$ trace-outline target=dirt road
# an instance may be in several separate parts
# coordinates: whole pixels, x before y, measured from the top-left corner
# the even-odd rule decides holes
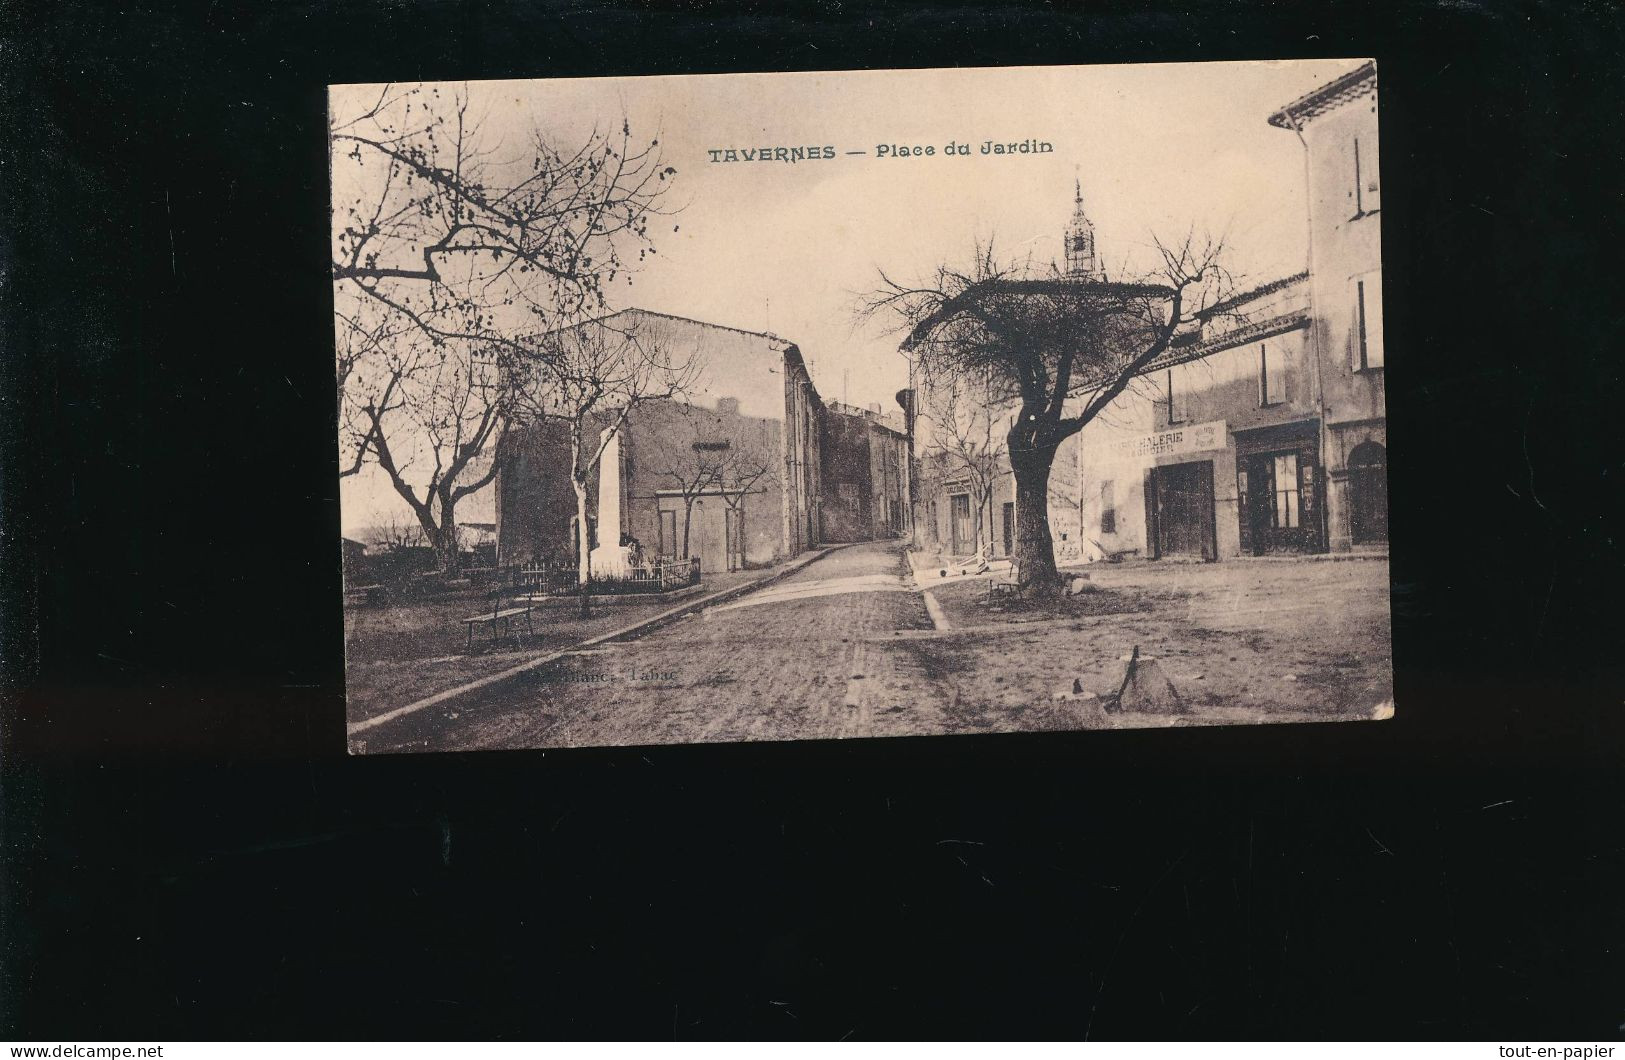
[[[367,752],[745,741],[1367,717],[1388,689],[1386,562],[1223,565],[1097,570],[1098,589],[1060,616],[992,605],[978,580],[934,589],[952,629],[936,629],[897,542],[875,542],[840,549],[773,585],[634,639],[583,650],[518,678],[448,701],[368,734]],[[1124,655],[1136,647],[1159,661],[1193,710],[1183,718],[1107,715],[1099,705],[1121,681]],[[1054,694],[1076,678],[1094,698],[1058,704]]]

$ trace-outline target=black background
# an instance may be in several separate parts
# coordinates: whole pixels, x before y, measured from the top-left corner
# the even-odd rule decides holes
[[[1625,1019],[1625,804],[1616,527],[1605,518],[1624,470],[1619,436],[1621,14],[1606,4],[1198,5],[772,5],[396,2],[160,5],[85,1],[3,5],[5,303],[0,413],[4,670],[4,1033],[43,1040],[287,1037],[1005,1037],[1616,1038]],[[1373,724],[346,759],[344,749],[324,86],[335,81],[1370,55],[1380,61],[1397,719]]]

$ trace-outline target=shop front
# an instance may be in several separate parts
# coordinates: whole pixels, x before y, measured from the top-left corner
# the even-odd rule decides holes
[[[1324,490],[1319,457],[1318,422],[1311,420],[1235,433],[1240,548],[1242,554],[1305,553],[1325,551],[1323,510]]]

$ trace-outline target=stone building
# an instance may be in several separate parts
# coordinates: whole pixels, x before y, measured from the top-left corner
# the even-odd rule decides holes
[[[1182,557],[1209,560],[1269,553],[1307,553],[1386,545],[1387,535],[1386,460],[1375,65],[1369,63],[1281,108],[1268,123],[1296,134],[1303,144],[1308,195],[1309,260],[1305,272],[1264,284],[1210,308],[1102,414],[1061,447],[1052,471],[1049,513],[1059,563],[1109,556]],[[925,440],[920,447],[918,540],[963,555],[985,543],[996,556],[1010,552],[1014,541],[1014,485],[1003,457],[983,500],[964,460]],[[1079,191],[1064,239],[1068,275],[1085,282],[1104,278]],[[995,412],[990,436],[996,446],[1010,420]]]
[[[877,404],[864,409],[833,401],[825,403],[820,420],[820,447],[823,489],[821,541],[828,542],[849,542],[902,536],[907,530],[907,501],[906,488],[909,443],[906,426],[901,416],[885,414]]]
[[[1214,559],[1264,552],[1322,550],[1318,422],[1306,336],[1310,325],[1307,276],[1300,274],[1254,289],[1216,306],[1099,418],[1083,429],[1074,448],[1084,560],[1110,554]]]
[[[636,329],[650,341],[696,362],[698,375],[682,398],[641,404],[606,447],[589,489],[590,532],[596,546],[634,537],[648,554],[670,558],[698,556],[703,570],[730,570],[770,564],[803,551],[818,540],[820,499],[817,419],[822,405],[796,346],[776,336],[631,308],[604,319],[611,327]],[[575,552],[575,499],[570,485],[568,436],[561,423],[547,422],[528,429],[514,442],[516,455],[496,480],[499,562],[505,565],[545,559],[568,562]]]
[[[1326,544],[1332,550],[1387,544],[1386,439],[1378,117],[1378,81],[1375,63],[1368,63],[1284,106],[1268,119],[1271,125],[1295,134],[1303,145],[1309,194],[1310,287],[1314,321],[1309,341],[1318,367],[1315,398],[1322,420],[1321,446],[1326,467]]]
[[[818,394],[797,345],[775,336],[631,308],[603,319],[608,326],[637,333],[697,365],[697,376],[680,399],[641,403],[607,442],[588,494],[589,530],[595,549],[634,538],[650,557],[700,559],[702,572],[771,566],[820,543],[892,537],[906,518],[907,439],[898,417],[826,402]],[[569,478],[569,440],[563,424],[546,422],[523,431],[496,483],[499,564],[541,561],[572,562],[575,554],[575,501]],[[594,569],[609,569],[594,556]]]
[[[1387,544],[1386,456],[1375,65],[1368,63],[1289,104],[1268,118],[1271,125],[1296,133],[1303,144],[1308,195],[1308,270],[1241,295],[1216,308],[1097,423],[1085,429],[1077,451],[1086,552],[1213,558],[1271,553],[1339,551]]]

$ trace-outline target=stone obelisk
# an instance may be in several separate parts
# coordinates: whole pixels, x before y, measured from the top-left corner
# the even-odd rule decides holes
[[[607,580],[621,579],[630,575],[626,551],[621,546],[622,523],[621,508],[621,440],[618,432],[612,428],[601,433],[603,448],[599,463],[597,536],[600,545],[591,552],[591,570],[595,578]]]

